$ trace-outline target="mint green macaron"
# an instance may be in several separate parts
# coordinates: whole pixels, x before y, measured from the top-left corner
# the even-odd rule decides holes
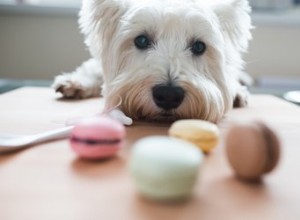
[[[203,154],[196,146],[188,142],[181,140],[164,136],[155,136],[142,139],[136,142],[133,148],[129,166],[130,171],[132,175],[139,193],[145,197],[150,199],[162,201],[176,201],[185,199],[191,195],[199,173],[203,160]]]

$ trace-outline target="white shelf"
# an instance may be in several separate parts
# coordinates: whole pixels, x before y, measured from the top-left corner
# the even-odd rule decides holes
[[[42,16],[46,15],[55,16],[72,16],[76,17],[78,15],[79,11],[80,5],[76,4],[71,5],[65,5],[61,4],[57,5],[52,4],[46,5],[45,4],[41,5],[20,4],[19,5],[13,4],[6,4],[0,3],[0,14],[4,14],[23,15],[38,15]]]
[[[34,5],[24,4],[18,5],[11,3],[0,3],[0,14],[30,14],[39,15],[44,16],[42,15],[65,16],[77,16],[80,6],[79,4],[72,4],[66,5],[60,4],[38,5]],[[254,11],[252,14],[253,22],[255,26],[281,26],[296,27],[300,27],[300,6],[293,9],[282,11]]]
[[[297,8],[281,11],[254,11],[252,15],[254,25],[259,26],[279,26],[296,27],[300,27],[300,7],[295,7]]]

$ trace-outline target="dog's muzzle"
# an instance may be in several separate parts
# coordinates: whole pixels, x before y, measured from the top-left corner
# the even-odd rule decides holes
[[[175,109],[179,107],[183,101],[185,96],[185,92],[184,89],[178,86],[175,86],[171,84],[167,84],[169,85],[157,85],[152,89],[152,93],[153,99],[156,105],[160,108],[167,111],[173,109]]]

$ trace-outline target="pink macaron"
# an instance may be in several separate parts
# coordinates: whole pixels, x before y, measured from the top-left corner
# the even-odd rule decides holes
[[[70,144],[72,148],[80,157],[88,159],[103,159],[112,157],[116,155],[119,150],[123,147],[126,133],[125,128],[122,124],[108,117],[94,117],[82,121],[76,125],[72,131],[70,138]]]

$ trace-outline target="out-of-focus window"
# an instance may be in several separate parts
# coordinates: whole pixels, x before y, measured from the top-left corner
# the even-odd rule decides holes
[[[75,5],[79,5],[81,2],[81,0],[0,0],[0,3],[9,4],[21,4],[38,5],[42,5],[57,6],[61,5],[62,6],[71,5],[71,6]]]
[[[296,5],[297,4],[299,4],[299,0],[249,0],[251,5],[254,9],[260,10],[261,9],[270,10],[274,10],[289,9]]]
[[[14,0],[0,0],[0,3],[5,3],[5,4],[17,2]]]

